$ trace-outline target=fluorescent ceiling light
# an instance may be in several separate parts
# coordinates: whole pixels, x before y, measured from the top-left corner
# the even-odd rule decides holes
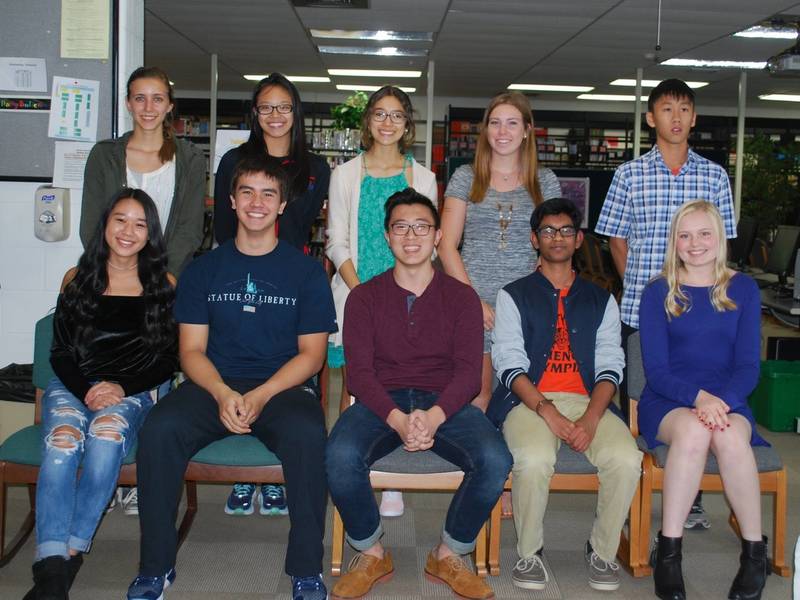
[[[381,30],[332,30],[310,29],[311,37],[327,39],[349,39],[387,41],[424,41],[431,42],[433,38],[432,32],[405,32]]]
[[[636,83],[636,79],[617,79],[609,83],[613,86],[635,87]],[[687,81],[685,82],[690,88],[695,89],[707,86],[710,82],[692,81]],[[642,79],[642,87],[656,87],[660,82],[660,80],[646,80]]]
[[[673,58],[660,63],[662,66],[676,66],[706,68],[727,68],[750,69],[760,70],[766,68],[766,62],[744,61],[720,60],[706,60]]]
[[[636,97],[632,95],[598,94],[581,94],[577,96],[578,99],[587,100],[619,101],[634,102]],[[639,101],[645,102],[649,99],[647,96],[641,96]]]
[[[564,85],[540,84],[510,84],[507,89],[526,91],[540,91],[563,92],[589,92],[593,90],[594,86]]]
[[[762,95],[759,95],[759,99],[763,100],[776,101],[800,102],[800,95],[794,94],[766,94]]]
[[[337,84],[336,87],[338,90],[349,91],[359,91],[372,92],[376,91],[383,86],[371,85],[345,84]],[[414,93],[417,89],[413,87],[406,87],[398,86],[399,89],[407,93]]]
[[[422,72],[413,70],[376,70],[354,69],[328,69],[328,74],[335,76],[377,77],[392,78],[417,78],[421,77]]]
[[[323,76],[299,76],[289,75],[291,76],[286,76],[290,81],[300,83],[330,83],[330,78]],[[268,76],[268,74],[251,74],[243,76],[245,79],[251,81],[260,81]]]
[[[417,49],[390,47],[344,46],[334,46],[322,45],[317,47],[320,53],[325,54],[367,55],[386,56],[399,56],[422,57],[427,56],[428,50],[423,48]]]
[[[755,26],[739,32],[732,34],[737,37],[774,39],[796,39],[798,35],[797,29],[790,27],[775,27]]]

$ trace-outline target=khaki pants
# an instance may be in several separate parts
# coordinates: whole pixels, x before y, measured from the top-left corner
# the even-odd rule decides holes
[[[515,525],[518,537],[517,551],[520,558],[529,558],[543,547],[543,521],[549,494],[549,486],[561,441],[550,430],[544,420],[521,403],[510,411],[505,421],[503,433],[514,460],[512,498]],[[589,540],[595,552],[605,561],[615,561],[620,536],[641,472],[642,455],[624,422],[610,411],[606,411],[600,420],[593,440],[585,453],[586,457],[598,470],[600,484],[596,515]],[[588,396],[571,393],[548,393],[547,396],[564,416],[574,421],[583,415],[589,403]]]

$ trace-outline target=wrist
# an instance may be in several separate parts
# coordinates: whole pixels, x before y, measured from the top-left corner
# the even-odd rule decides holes
[[[443,409],[439,405],[435,405],[427,411],[430,416],[433,420],[433,424],[438,428],[441,424],[445,422],[447,417]]]
[[[209,391],[217,403],[221,402],[221,401],[232,389],[223,382],[221,381],[211,386],[213,387]]]
[[[534,410],[539,417],[543,417],[542,412],[544,410],[549,406],[553,405],[552,401],[546,398],[542,398],[536,406],[535,406]]]

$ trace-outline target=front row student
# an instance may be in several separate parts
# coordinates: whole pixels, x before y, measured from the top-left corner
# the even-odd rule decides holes
[[[512,500],[519,559],[511,573],[515,586],[528,589],[545,589],[549,576],[542,560],[544,516],[557,453],[562,442],[581,453],[598,469],[600,484],[595,521],[584,552],[591,587],[598,590],[616,590],[619,586],[618,566],[615,560],[621,532],[640,476],[642,455],[624,421],[607,409],[621,380],[624,361],[620,340],[620,319],[616,301],[608,292],[577,276],[572,267],[572,256],[583,241],[579,213],[572,201],[560,198],[548,200],[536,208],[531,218],[531,243],[539,252],[540,267],[534,272],[503,287],[497,295],[492,361],[500,381],[487,413],[501,428],[514,459]]]
[[[468,568],[459,556],[472,551],[478,533],[501,494],[512,460],[500,433],[470,401],[479,392],[483,342],[482,312],[479,298],[470,287],[433,268],[431,257],[441,237],[439,216],[431,200],[410,188],[390,196],[385,207],[384,234],[395,260],[394,267],[351,290],[345,309],[344,348],[347,365],[347,386],[357,399],[339,418],[330,436],[326,461],[331,496],[342,517],[350,544],[359,552],[333,590],[333,598],[358,598],[367,594],[375,583],[390,578],[394,568],[391,555],[380,540],[383,533],[378,509],[369,480],[369,465],[401,446],[409,453],[429,449],[462,469],[466,474],[450,505],[438,545],[429,553],[424,571],[463,598],[481,600],[494,596],[491,588]]]
[[[279,164],[264,156],[243,159],[234,171],[231,199],[238,221],[236,237],[192,262],[182,274],[177,291],[175,317],[179,324],[180,361],[187,380],[154,407],[141,431],[137,461],[140,508],[141,542],[139,574],[129,586],[128,600],[155,600],[163,598],[163,590],[174,581],[177,538],[175,522],[183,475],[190,457],[212,442],[227,436],[252,433],[280,458],[285,474],[290,525],[284,571],[291,576],[294,600],[325,600],[327,593],[322,578],[323,538],[327,489],[324,463],[326,436],[324,415],[311,380],[323,365],[328,334],[336,330],[335,313],[327,278],[320,264],[275,236],[275,221],[286,205],[288,178]]]
[[[149,391],[170,378],[177,366],[175,325],[172,314],[174,280],[167,272],[167,256],[155,203],[143,190],[123,188],[111,199],[95,225],[94,232],[77,266],[66,273],[55,313],[51,362],[56,377],[49,383],[42,400],[43,456],[36,489],[36,562],[32,565],[35,584],[24,599],[64,600],[83,561],[82,553],[89,551],[96,528],[115,489],[121,463],[154,401]],[[79,464],[83,474],[77,479]]]
[[[727,269],[725,231],[719,211],[711,202],[695,201],[683,205],[672,219],[664,266],[660,276],[644,288],[640,308],[641,345],[647,382],[639,407],[639,428],[651,448],[666,443],[669,447],[664,473],[662,527],[658,535],[654,575],[656,596],[665,600],[683,600],[686,596],[681,568],[683,524],[697,493],[709,449],[717,458],[726,496],[738,521],[742,539],[740,566],[727,597],[734,600],[759,599],[767,576],[766,539],[762,534],[759,479],[751,445],[767,445],[757,432],[746,399],[758,382],[760,347],[760,292],[750,277]]]

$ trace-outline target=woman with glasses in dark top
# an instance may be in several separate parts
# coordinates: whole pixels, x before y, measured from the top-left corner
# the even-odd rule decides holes
[[[337,269],[331,284],[340,332],[331,335],[328,351],[328,365],[333,368],[344,367],[342,336],[345,302],[351,289],[392,267],[395,261],[384,236],[384,205],[389,196],[410,186],[436,203],[437,195],[435,175],[413,159],[410,151],[415,138],[413,111],[409,95],[394,86],[384,86],[372,94],[363,115],[361,125],[363,153],[335,169],[331,178],[326,253]],[[403,511],[402,497],[399,492],[384,492],[381,510],[382,516],[399,516]]]
[[[252,98],[251,133],[247,142],[230,150],[222,157],[216,173],[214,200],[214,232],[216,241],[220,244],[236,236],[237,219],[231,203],[231,186],[233,173],[240,160],[249,154],[264,154],[279,159],[291,178],[289,200],[276,225],[279,239],[289,243],[302,251],[309,240],[311,228],[321,209],[327,195],[331,172],[326,160],[308,150],[305,136],[303,108],[297,88],[281,73],[273,73],[256,84]],[[227,514],[248,515],[253,513],[257,487],[251,483],[236,483],[224,507]],[[284,486],[263,484],[257,497],[260,513],[266,515],[284,515],[288,512]]]

